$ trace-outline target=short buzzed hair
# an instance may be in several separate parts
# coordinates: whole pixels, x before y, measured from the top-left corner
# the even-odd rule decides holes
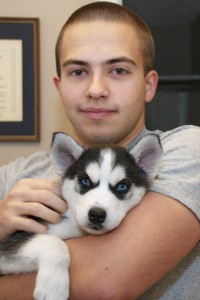
[[[63,26],[60,32],[57,40],[55,52],[56,58],[56,65],[57,75],[61,78],[60,56],[60,52],[63,36],[65,31],[70,25],[83,22],[102,21],[130,24],[137,32],[141,47],[141,53],[143,57],[144,73],[146,74],[154,68],[155,58],[155,52],[154,41],[151,32],[149,28],[143,20],[137,15],[128,9],[123,6],[114,3],[108,2],[93,2],[95,3],[88,4],[81,7],[77,10],[71,15]]]

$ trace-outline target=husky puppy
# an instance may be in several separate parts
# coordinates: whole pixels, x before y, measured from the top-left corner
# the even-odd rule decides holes
[[[118,146],[92,147],[86,150],[84,149],[69,136],[63,133],[55,133],[52,141],[51,152],[53,163],[57,172],[62,178],[61,186],[63,201],[67,201],[68,205],[68,210],[62,217],[62,221],[58,224],[48,224],[48,234],[35,234],[18,231],[13,234],[0,244],[0,274],[38,271],[34,293],[34,299],[39,300],[66,300],[69,296],[69,280],[68,269],[70,260],[70,256],[66,244],[62,241],[69,238],[78,237],[89,233],[97,235],[105,233],[117,227],[130,209],[140,202],[151,182],[158,172],[160,159],[162,154],[162,149],[157,135],[147,135],[130,151]]]

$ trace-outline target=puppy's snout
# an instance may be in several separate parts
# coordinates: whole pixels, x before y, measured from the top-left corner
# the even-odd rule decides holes
[[[101,224],[105,221],[106,217],[106,211],[103,209],[98,207],[94,207],[89,210],[88,215],[90,221],[95,224]]]

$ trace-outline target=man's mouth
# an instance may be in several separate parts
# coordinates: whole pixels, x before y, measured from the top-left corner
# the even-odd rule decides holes
[[[114,113],[115,113],[115,111],[111,109],[97,108],[87,108],[89,109],[84,109],[80,111],[87,117],[91,119],[98,120],[100,120],[106,118],[110,116]]]

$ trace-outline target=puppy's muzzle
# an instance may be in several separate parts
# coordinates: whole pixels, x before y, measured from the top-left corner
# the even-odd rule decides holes
[[[95,230],[101,230],[103,228],[103,224],[106,218],[106,211],[103,209],[98,207],[94,207],[90,209],[88,213],[88,218],[91,223],[90,227]]]

